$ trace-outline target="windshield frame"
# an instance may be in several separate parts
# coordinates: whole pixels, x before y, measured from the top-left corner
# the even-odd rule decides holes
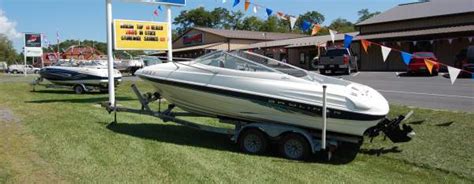
[[[311,81],[315,81],[314,76],[310,74],[310,72],[304,69],[294,66],[290,64],[279,61],[275,59],[252,52],[248,51],[237,51],[229,52],[220,50],[218,51],[214,51],[206,54],[192,61],[191,61],[190,65],[197,64],[195,63],[200,63],[201,60],[204,60],[215,54],[221,53],[227,55],[241,59],[245,61],[256,65],[264,68],[272,72],[283,74],[302,79],[308,79]],[[300,77],[294,76],[271,67],[251,60],[238,55],[232,52],[242,52],[253,56],[262,58],[270,61],[275,62],[286,67],[294,69],[300,71],[302,71],[305,75]],[[209,66],[215,67],[216,66],[208,65]]]

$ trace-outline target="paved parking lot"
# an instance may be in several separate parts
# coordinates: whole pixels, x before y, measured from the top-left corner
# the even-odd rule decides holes
[[[453,110],[469,112],[474,112],[474,80],[469,78],[458,78],[453,86],[448,76],[444,74],[440,74],[434,77],[428,76],[407,76],[403,73],[391,72],[360,72],[354,74],[343,76],[334,76],[337,77],[342,77],[348,80],[364,84],[373,87],[379,91],[392,103],[427,108]]]

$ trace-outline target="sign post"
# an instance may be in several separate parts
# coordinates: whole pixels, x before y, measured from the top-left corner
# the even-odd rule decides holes
[[[168,50],[167,54],[168,58],[168,62],[172,62],[173,61],[172,44],[172,20],[171,6],[169,5],[166,6],[167,11],[167,15],[168,29],[168,36],[167,34],[168,39],[167,40]]]
[[[106,12],[107,44],[108,66],[108,78],[109,102],[111,106],[116,106],[115,98],[114,73],[114,66],[113,68],[114,62],[113,54],[112,23],[112,0],[106,0]],[[148,4],[161,4],[166,5],[167,15],[167,27],[166,25],[167,33],[166,44],[168,52],[168,61],[172,61],[173,56],[172,53],[172,17],[171,6],[186,6],[186,0],[123,0],[127,2],[132,2]],[[145,37],[140,34],[140,39]],[[155,39],[151,41],[156,41]],[[150,50],[155,50],[154,48]],[[117,48],[117,45],[114,46]]]
[[[108,69],[108,82],[109,98],[109,102],[111,106],[115,106],[115,95],[114,72],[114,68],[113,64],[114,64],[112,40],[112,0],[106,0],[106,16],[107,42],[107,53],[108,63],[107,61]]]

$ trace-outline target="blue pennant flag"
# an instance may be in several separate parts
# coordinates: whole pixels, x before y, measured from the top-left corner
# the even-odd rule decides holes
[[[345,48],[349,48],[351,43],[353,39],[353,36],[345,34],[344,39],[344,46]]]
[[[301,24],[301,26],[302,30],[306,32],[307,31],[310,29],[312,24],[311,23],[311,22],[304,20],[303,20]]]
[[[234,2],[233,7],[237,6],[240,2],[240,0],[234,0]]]
[[[401,55],[405,64],[408,65],[409,65],[410,61],[411,61],[412,55],[410,54],[405,52],[401,52]]]
[[[266,12],[269,17],[272,13],[274,11],[268,8],[266,8]]]
[[[162,7],[161,6],[160,4],[158,7],[158,10],[163,11]]]

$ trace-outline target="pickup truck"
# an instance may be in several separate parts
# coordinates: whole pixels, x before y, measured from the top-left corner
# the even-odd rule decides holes
[[[319,58],[318,67],[320,71],[321,74],[331,73],[335,73],[339,71],[341,71],[345,73],[346,74],[350,74],[352,70],[353,71],[357,71],[358,70],[357,61],[357,57],[352,55],[348,48],[335,48],[331,49],[328,49],[326,53]]]
[[[19,65],[16,64],[8,66],[8,70],[7,68],[8,73],[15,73],[13,74],[20,73],[24,73],[26,69],[26,71],[28,73],[39,73],[40,69],[41,68],[36,68],[31,65],[26,65],[26,67],[25,69],[25,65]]]

